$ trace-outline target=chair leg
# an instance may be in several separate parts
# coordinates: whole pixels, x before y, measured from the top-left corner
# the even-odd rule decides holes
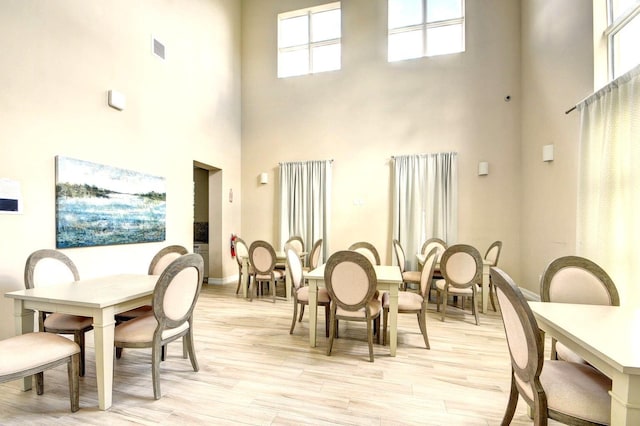
[[[297,314],[298,305],[297,301],[294,301],[294,308],[292,322],[290,329],[290,334],[293,334],[294,329],[296,324],[296,320]],[[303,305],[301,308],[303,309]]]
[[[330,312],[329,305],[325,305],[325,336],[328,337],[329,337],[330,317]]]
[[[120,359],[122,355],[123,348],[121,347],[116,347],[116,359]]]
[[[387,308],[386,307],[383,311],[383,341],[382,345],[386,347],[387,335],[388,314],[389,312]]]
[[[152,380],[153,384],[154,398],[157,400],[161,398],[161,392],[159,380],[159,370],[161,359],[161,354],[164,350],[165,346],[158,345],[154,345],[152,349]]]
[[[187,359],[188,357],[188,349],[187,347],[188,343],[186,335],[184,335],[182,340],[183,352],[183,359]]]
[[[71,356],[71,357],[67,365],[68,380],[69,384],[70,400],[71,411],[75,412],[79,410],[79,381],[80,359],[80,354],[75,354]]]
[[[305,305],[301,305],[300,316],[299,314],[298,322],[301,322],[302,320],[305,308]]]
[[[447,302],[447,296],[448,298],[447,292],[446,285],[444,289],[441,293],[442,312],[441,321],[443,322],[445,321],[445,317]]]
[[[471,298],[472,302],[473,313],[475,317],[476,326],[477,325],[479,325],[479,319],[477,303],[476,298],[476,292],[474,289],[474,291]]]
[[[489,293],[491,305],[494,312],[498,312],[497,311],[494,298],[495,288],[495,287],[491,281],[489,283]]]
[[[425,316],[426,312],[422,311],[417,314],[418,319],[419,327],[424,339],[425,343],[427,349],[430,349],[430,345],[429,343],[426,325],[426,318]]]
[[[239,269],[238,283],[235,294],[237,295],[241,286],[242,272],[240,268]]]
[[[85,334],[83,330],[74,332],[74,341],[79,345],[80,349],[80,376],[84,378],[85,372]]]
[[[512,371],[511,386],[510,393],[508,403],[501,425],[506,426],[510,425],[516,410],[518,400],[519,396],[519,393],[516,386],[515,379]]]
[[[373,320],[371,319],[366,320],[367,326],[367,334],[369,350],[369,356],[370,362],[374,362],[373,353],[373,329],[372,324]]]
[[[272,285],[272,302],[275,303],[276,303],[276,280],[274,279],[270,285]]]
[[[184,337],[184,341],[185,341],[192,367],[195,372],[199,371],[199,365],[197,361],[195,350],[193,332],[193,330],[190,323],[189,331]]]
[[[327,349],[327,356],[330,356],[331,354],[333,343],[334,337],[336,333],[336,329],[337,323],[336,325],[335,311],[335,307],[331,307],[330,318],[330,332],[329,341]]]
[[[37,395],[42,395],[44,392],[44,376],[43,372],[39,372],[34,375],[35,376],[36,386]]]
[[[380,328],[381,330],[380,324],[382,319],[380,317],[380,313],[376,318],[374,322],[374,326],[375,326],[374,332],[376,336],[376,344],[380,344]]]

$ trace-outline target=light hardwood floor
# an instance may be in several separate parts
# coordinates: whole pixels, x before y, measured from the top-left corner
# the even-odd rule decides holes
[[[389,346],[374,345],[375,362],[369,363],[364,324],[343,322],[340,326],[340,338],[334,344],[332,356],[326,356],[327,340],[324,336],[323,310],[319,311],[318,348],[309,348],[307,313],[292,335],[288,334],[293,307],[283,299],[273,303],[259,299],[249,302],[235,295],[235,285],[203,287],[195,314],[196,351],[201,370],[196,373],[182,356],[181,343],[169,345],[167,360],[161,364],[162,399],[154,401],[151,381],[150,350],[125,350],[121,359],[115,361],[113,405],[108,411],[98,411],[92,333],[87,336],[87,374],[81,380],[80,412],[69,412],[66,367],[45,371],[45,393],[39,397],[34,391],[20,392],[18,381],[0,384],[0,424],[131,425],[167,424],[248,425],[499,425],[508,399],[510,364],[500,316],[492,311],[480,315],[480,326],[475,326],[471,312],[449,307],[444,324],[432,304],[427,320],[431,349],[425,349],[415,315],[400,315],[397,357],[389,357]],[[520,400],[513,425],[532,425],[526,413],[526,404]]]

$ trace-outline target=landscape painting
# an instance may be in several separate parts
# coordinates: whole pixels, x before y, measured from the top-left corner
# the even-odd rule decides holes
[[[56,248],[66,248],[139,243],[165,241],[166,232],[166,187],[164,178],[128,170],[65,157],[56,156]]]

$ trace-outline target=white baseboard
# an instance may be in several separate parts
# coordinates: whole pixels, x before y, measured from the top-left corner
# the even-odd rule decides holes
[[[216,285],[224,285],[234,283],[238,284],[237,283],[238,279],[238,275],[237,274],[232,276],[223,278],[214,278],[210,277],[206,279],[205,283],[207,284]]]

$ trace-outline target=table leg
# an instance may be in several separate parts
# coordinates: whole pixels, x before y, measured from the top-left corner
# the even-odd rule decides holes
[[[24,309],[23,301],[15,298],[14,303],[14,323],[16,335],[26,334],[34,331],[34,311],[32,310]],[[25,391],[32,389],[32,376],[23,377],[22,390]]]
[[[615,425],[640,425],[640,376],[625,374],[619,372],[615,372],[612,378],[611,403],[611,420],[610,424]]]
[[[94,314],[94,332],[95,348],[97,385],[99,409],[106,410],[111,407],[112,403],[113,372],[114,352],[114,329],[115,325],[113,309],[104,309]]]
[[[317,304],[318,286],[316,280],[309,280],[309,342],[311,347],[316,347],[316,340],[317,318]]]
[[[482,301],[482,305],[481,313],[488,313],[488,303],[490,295],[489,296],[490,286],[490,264],[483,264],[482,287],[482,298],[481,296]]]
[[[393,358],[396,356],[397,342],[397,331],[398,309],[398,285],[392,285],[389,289],[390,302],[389,307],[390,346],[390,354]]]

